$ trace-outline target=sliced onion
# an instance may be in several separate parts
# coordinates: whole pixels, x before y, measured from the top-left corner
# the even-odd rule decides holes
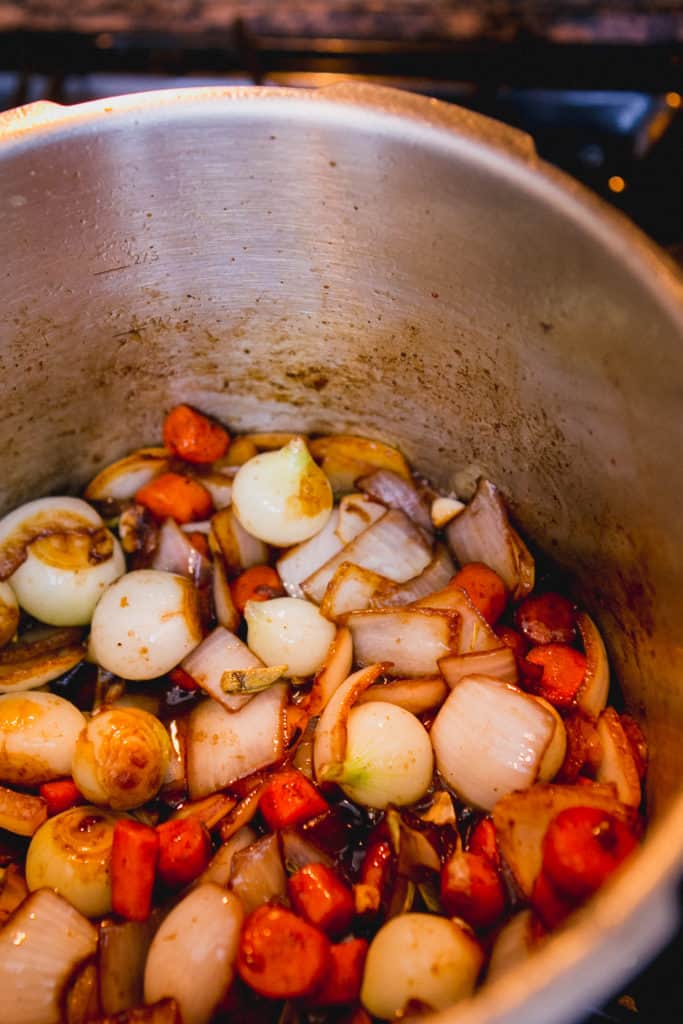
[[[111,911],[111,888],[110,867],[113,833],[117,816],[99,807],[84,805],[63,812],[47,820],[31,839],[26,860],[26,880],[30,891],[48,887],[56,890],[85,916],[99,917]]]
[[[271,451],[282,448],[291,441],[299,438],[301,436],[294,433],[282,431],[272,431],[268,432],[254,432],[244,435],[237,439],[248,443],[254,447],[257,451]]]
[[[0,650],[0,693],[18,692],[37,688],[56,679],[83,660],[85,653],[82,643],[83,631],[77,628],[58,629],[47,627],[36,627],[25,632],[16,642]]]
[[[262,778],[235,807],[218,826],[218,831],[222,842],[226,843],[241,830],[250,824],[257,812],[261,795],[265,782]]]
[[[352,611],[365,610],[372,604],[373,596],[389,581],[376,573],[348,562],[343,562],[337,569],[326,589],[320,607],[321,614],[326,618],[336,622]]]
[[[489,811],[504,794],[531,786],[536,781],[545,752],[552,740],[556,727],[553,715],[531,696],[514,687],[496,680],[471,675],[454,687],[440,710],[432,726],[431,735],[439,771],[447,783],[466,802]]]
[[[6,580],[25,561],[28,545],[38,538],[44,538],[54,534],[76,533],[88,536],[102,529],[103,522],[100,516],[87,502],[71,497],[59,496],[39,499],[20,506],[0,519],[0,580]]]
[[[233,633],[237,630],[241,617],[234,603],[223,558],[218,552],[214,557],[213,568],[213,600],[216,617],[218,624]]]
[[[46,820],[47,816],[46,802],[40,797],[22,793],[0,786],[0,828],[19,835],[32,836]]]
[[[510,526],[506,507],[496,487],[486,479],[481,478],[474,497],[464,512],[460,513],[449,525],[446,530],[447,540],[458,562],[462,565],[472,562],[482,562],[498,573],[516,600],[522,599],[534,586],[533,560],[520,538]]]
[[[438,674],[438,661],[456,649],[459,629],[459,618],[455,613],[422,608],[405,608],[386,610],[379,609],[349,614],[347,618],[347,625],[352,634],[355,660],[360,667],[381,661],[392,662],[392,674],[402,676],[421,676]]]
[[[185,577],[193,581],[195,585],[202,586],[209,582],[211,574],[211,565],[192,544],[187,535],[173,519],[169,518],[164,521],[159,532],[158,543],[151,566],[152,569],[174,573]]]
[[[439,706],[444,700],[448,693],[448,688],[440,676],[419,678],[401,679],[373,685],[358,697],[357,703],[361,704],[376,701],[394,704],[416,715]]]
[[[14,592],[8,583],[0,582],[0,647],[4,646],[15,636],[19,622],[20,615],[18,603]]]
[[[359,489],[389,508],[400,509],[414,522],[429,534],[433,532],[429,503],[421,493],[417,490],[412,481],[387,469],[381,469],[358,480]]]
[[[240,900],[233,894],[210,882],[195,888],[176,905],[162,923],[151,944],[145,969],[144,994],[146,1003],[153,1003],[165,997],[172,997],[178,1004],[184,1024],[208,1024],[218,1004],[232,982],[243,916]]]
[[[316,777],[319,782],[324,780],[328,771],[334,773],[344,761],[346,751],[348,718],[350,710],[361,694],[384,673],[386,666],[379,664],[364,668],[348,677],[335,691],[331,696],[321,715],[316,728],[314,744],[314,765]]]
[[[194,818],[199,821],[210,831],[237,805],[237,798],[229,794],[219,792],[201,799],[184,803],[171,814],[170,820],[184,820],[190,818]]]
[[[480,675],[507,683],[516,684],[518,680],[518,674],[517,663],[512,649],[506,645],[497,649],[471,653],[449,655],[439,660],[439,670],[451,689],[467,676]]]
[[[187,579],[174,574],[152,570],[139,570],[125,574],[104,593],[95,610],[90,637],[90,650],[93,660],[105,669],[125,679],[148,679],[163,675],[178,664],[202,640],[197,591]]]
[[[493,810],[493,819],[500,851],[511,871],[517,884],[527,899],[531,897],[534,883],[542,868],[542,841],[551,820],[564,810],[571,807],[584,807],[597,808],[628,823],[630,811],[617,800],[614,786],[594,783],[586,783],[581,785],[537,784],[529,789],[507,795],[497,802]]]
[[[399,875],[403,875],[417,881],[424,877],[424,869],[437,872],[441,871],[441,862],[437,852],[425,833],[408,824],[396,808],[388,808],[385,819],[394,850],[398,858],[397,869]],[[419,824],[422,819],[414,817],[414,821]]]
[[[312,575],[342,549],[343,543],[337,534],[340,515],[339,509],[333,509],[329,519],[323,528],[307,541],[289,549],[277,562],[277,569],[287,594],[292,597],[303,598],[304,592],[301,583]]]
[[[641,790],[639,774],[629,741],[616,711],[611,706],[602,712],[597,723],[597,733],[602,749],[602,755],[595,776],[599,783],[613,783],[620,801],[628,806],[639,807],[641,800]]]
[[[72,760],[77,740],[86,723],[84,716],[70,701],[51,693],[34,692],[0,696],[0,781],[21,786],[31,787],[71,774]]]
[[[308,710],[311,716],[318,716],[324,710],[332,696],[349,675],[351,671],[353,654],[353,645],[350,632],[345,626],[338,630],[321,667],[315,676],[308,702]]]
[[[157,545],[159,529],[155,520],[144,506],[137,504],[132,504],[121,511],[118,523],[118,532],[123,550],[128,554],[138,553],[144,558],[148,558],[155,550]]]
[[[513,916],[496,935],[487,969],[486,980],[490,982],[499,977],[504,973],[526,960],[531,953],[533,944],[532,923],[532,911],[523,909]]]
[[[606,706],[608,696],[610,679],[608,658],[602,638],[594,622],[584,611],[577,615],[577,623],[581,636],[586,657],[586,668],[583,680],[576,699],[579,708],[593,718],[597,718]]]
[[[61,998],[63,990],[77,966],[96,952],[97,932],[94,926],[63,898],[47,889],[31,895],[0,932],[0,1019],[13,1024],[58,1024],[61,1020]]]
[[[97,474],[84,490],[84,497],[89,501],[124,501],[132,499],[140,488],[168,469],[170,464],[170,453],[164,448],[151,447],[139,449],[111,464]]]
[[[544,698],[535,695],[535,700],[541,704],[553,717],[555,724],[555,728],[550,741],[544,752],[538,771],[538,782],[550,782],[558,773],[564,762],[567,750],[567,734],[563,720],[556,708]]]
[[[488,623],[475,607],[466,593],[458,586],[449,586],[416,602],[416,607],[457,612],[460,618],[460,627],[457,648],[457,653],[463,654],[481,651],[488,651],[500,648],[501,642]]]
[[[420,531],[405,514],[397,510],[390,510],[343,548],[302,584],[305,594],[319,604],[322,600],[327,586],[340,564],[346,561],[378,573],[396,582],[402,583],[421,573],[431,561],[431,548]]]
[[[222,843],[203,872],[198,879],[196,884],[202,884],[206,882],[210,882],[227,888],[230,879],[233,858],[237,852],[249,846],[256,841],[258,835],[250,828],[246,826],[241,828],[226,842]]]
[[[249,913],[258,907],[270,901],[287,902],[287,880],[276,834],[270,834],[235,852],[232,861],[230,888],[239,898],[245,913]]]
[[[377,440],[350,435],[331,435],[318,438],[309,442],[311,452],[315,458],[322,461],[322,467],[333,487],[336,496],[353,490],[357,478],[376,469],[389,469],[407,480],[412,478],[406,461],[398,449]]]
[[[154,934],[159,924],[160,913],[154,910],[145,922],[124,921],[120,923],[106,919],[100,924],[97,964],[102,1011],[109,1016],[128,1010],[142,1002],[144,969],[148,951]]]
[[[442,529],[446,525],[466,508],[466,505],[457,498],[444,496],[439,496],[432,501],[430,513],[433,526],[438,529]]]
[[[248,627],[247,642],[251,650],[262,659],[266,665],[286,665],[289,677],[302,677],[313,675],[323,664],[336,632],[333,624],[327,620],[313,604],[301,599],[283,597],[264,601],[248,601],[245,607],[244,614]]]
[[[332,868],[334,860],[318,846],[313,843],[294,829],[285,829],[280,832],[283,859],[287,871],[291,874],[310,864],[320,863]]]
[[[65,1024],[87,1024],[98,1017],[100,1013],[99,989],[96,963],[92,961],[87,961],[78,968],[70,980],[65,993],[62,998],[64,1019]]]
[[[436,544],[434,555],[423,572],[404,583],[387,583],[374,594],[370,603],[370,607],[384,607],[401,606],[419,601],[446,586],[455,572],[455,567],[447,548],[442,544]]]
[[[472,994],[483,960],[482,950],[469,931],[455,921],[429,914],[407,913],[394,918],[381,928],[371,943],[366,960],[361,992],[361,1003],[372,1015],[391,1021],[409,1011],[412,1003],[436,1011],[445,1009]]]
[[[266,563],[268,559],[268,549],[265,543],[248,532],[238,519],[232,508],[226,508],[216,514],[211,521],[211,533],[229,571],[238,573],[248,568]]]
[[[250,698],[250,694],[228,694],[222,689],[221,682],[225,672],[263,667],[263,662],[235,635],[220,625],[210,633],[182,662],[182,667],[206,693],[229,710],[235,711],[244,706]]]
[[[239,711],[229,712],[212,700],[203,701],[190,713],[187,746],[189,792],[192,799],[198,799],[225,787],[231,783],[275,762],[281,757],[284,749],[283,710],[287,694],[287,686],[281,682],[257,694]]]
[[[342,497],[339,503],[339,515],[336,533],[343,544],[348,543],[384,515],[387,509],[386,505],[371,500],[361,493],[354,493]]]
[[[4,925],[11,915],[28,896],[28,890],[22,869],[15,863],[10,863],[3,871],[0,893],[0,926]]]
[[[200,480],[201,484],[208,490],[212,498],[215,509],[219,511],[230,506],[232,501],[232,496],[233,478],[225,473],[221,472],[209,472],[201,475]]]

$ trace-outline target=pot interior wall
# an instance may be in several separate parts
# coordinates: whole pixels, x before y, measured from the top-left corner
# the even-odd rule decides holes
[[[415,465],[446,487],[467,467],[478,466],[502,486],[527,536],[573,572],[603,627],[631,707],[646,723],[652,750],[653,809],[657,812],[673,792],[682,768],[678,567],[683,549],[680,390],[683,369],[679,330],[644,262],[630,258],[582,205],[527,166],[466,138],[348,104],[287,97],[246,102],[168,104],[141,110],[123,107],[54,126],[39,142],[21,136],[5,145],[0,188],[0,216],[6,242],[0,275],[2,508],[35,495],[78,487],[101,465],[140,443],[158,440],[162,412],[178,400],[190,401],[239,429],[350,430],[398,441]]]

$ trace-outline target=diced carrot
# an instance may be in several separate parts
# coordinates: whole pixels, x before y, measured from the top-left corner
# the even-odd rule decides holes
[[[575,622],[576,618],[574,606],[566,597],[554,592],[547,592],[542,594],[530,595],[522,600],[515,611],[515,622],[518,628],[530,643],[537,645],[552,643],[572,643],[576,635]]]
[[[111,857],[112,906],[115,913],[129,920],[145,921],[151,910],[156,868],[159,849],[159,837],[155,829],[131,819],[118,819],[114,828]]]
[[[260,798],[260,809],[268,827],[272,830],[291,827],[322,813],[328,809],[327,803],[312,783],[299,770],[293,769],[274,774],[266,784]]]
[[[477,824],[472,831],[469,838],[468,848],[469,852],[486,856],[496,868],[500,868],[500,855],[498,849],[496,837],[496,830],[491,817],[483,817]]]
[[[187,461],[200,464],[210,464],[224,455],[230,445],[230,436],[222,426],[187,405],[181,404],[170,411],[164,422],[163,433],[164,443],[174,454]]]
[[[396,873],[397,863],[390,841],[380,836],[369,841],[360,871],[359,882],[354,888],[356,912],[373,914],[386,907]]]
[[[494,625],[504,612],[507,604],[508,595],[506,586],[498,574],[483,563],[474,562],[464,565],[448,584],[457,586],[466,592],[471,601],[490,625]]]
[[[170,517],[179,523],[185,523],[208,518],[213,513],[213,502],[210,494],[199,481],[170,471],[157,477],[139,489],[135,496],[136,502],[145,507],[160,521]]]
[[[313,993],[322,983],[331,966],[331,944],[323,933],[288,910],[273,906],[261,906],[250,914],[243,926],[237,960],[237,970],[242,979],[257,993],[270,999],[288,999],[305,997]]]
[[[505,910],[506,902],[505,890],[500,877],[493,863],[485,855],[457,850],[444,865],[441,872],[440,894],[442,905],[449,916],[461,917],[476,930],[489,928],[501,918]]]
[[[349,887],[342,882],[334,870],[321,863],[311,863],[303,867],[292,875],[288,881],[288,893],[293,909],[306,920],[332,937],[340,936],[347,932],[353,919],[355,909],[353,895]]]
[[[45,783],[39,787],[39,795],[46,801],[48,817],[51,817],[79,804],[85,802],[82,795],[71,778],[66,778]]]
[[[551,931],[559,926],[576,907],[576,902],[567,898],[557,890],[544,871],[541,871],[534,883],[531,898],[531,904],[533,909],[545,928]]]
[[[530,645],[519,631],[507,626],[497,626],[496,633],[500,640],[507,646],[511,648],[517,659],[521,659],[525,657]]]
[[[275,569],[267,565],[257,565],[246,570],[237,577],[230,585],[233,602],[240,614],[244,614],[244,609],[248,601],[266,601],[284,595],[285,591],[278,573]]]
[[[316,990],[309,1001],[315,1006],[347,1005],[359,999],[363,975],[363,971],[369,944],[366,940],[359,937],[331,946],[331,963],[321,987]]]
[[[188,884],[194,880],[207,866],[211,856],[211,843],[207,830],[197,818],[190,817],[182,819],[174,819],[157,826],[159,841],[158,875],[167,886],[176,887]]]
[[[539,681],[534,683],[526,677],[526,687],[546,699],[555,706],[565,708],[571,706],[582,683],[586,669],[586,658],[584,654],[573,648],[561,643],[552,643],[532,648],[524,660],[528,663],[542,667],[543,673]]]
[[[583,900],[596,892],[607,879],[637,846],[637,841],[628,827],[612,815],[597,808],[577,806],[565,809],[551,821],[543,840],[543,871],[557,890],[568,899]]]
[[[204,557],[208,559],[210,556],[210,550],[207,535],[198,531],[190,531],[186,536],[194,548]]]
[[[178,665],[177,667],[169,671],[168,676],[171,682],[188,692],[193,692],[200,689],[199,685],[190,674]]]

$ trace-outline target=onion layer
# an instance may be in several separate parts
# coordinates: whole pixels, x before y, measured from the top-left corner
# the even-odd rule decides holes
[[[28,630],[15,642],[0,650],[0,693],[12,693],[37,688],[57,678],[83,660],[85,653],[82,643],[83,631],[76,628],[55,629],[40,626]]]
[[[380,609],[353,613],[348,616],[347,623],[353,638],[355,662],[361,666],[383,661],[392,662],[394,674],[406,676],[438,675],[438,661],[457,649],[460,619],[456,613],[422,608],[403,608],[387,610]]]

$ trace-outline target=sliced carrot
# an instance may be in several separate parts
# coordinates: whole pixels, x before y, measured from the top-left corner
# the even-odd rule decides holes
[[[264,601],[284,595],[285,591],[279,575],[275,569],[267,565],[257,565],[248,569],[238,576],[230,585],[233,602],[241,615],[248,601]]]
[[[550,823],[543,839],[543,870],[556,889],[569,899],[582,900],[596,892],[608,878],[637,846],[637,841],[629,828],[615,817],[596,807],[570,807],[558,814]]]
[[[505,890],[501,878],[491,860],[485,855],[458,850],[446,862],[441,870],[440,890],[441,902],[448,915],[462,918],[476,930],[489,928],[501,918],[505,910],[506,902]]]
[[[363,975],[363,971],[369,945],[366,939],[354,938],[331,947],[331,960],[330,967],[320,988],[316,989],[309,1001],[315,1006],[347,1005],[359,999]]]
[[[260,798],[260,810],[267,824],[271,830],[291,827],[327,811],[329,806],[313,784],[299,770],[293,769],[275,774],[266,784]]]
[[[207,830],[197,818],[190,817],[182,819],[172,819],[156,827],[159,841],[158,875],[167,886],[176,887],[188,884],[194,880],[207,866],[211,856],[211,843]]]
[[[498,849],[496,837],[496,830],[491,817],[484,817],[477,824],[472,831],[469,838],[468,847],[469,852],[486,856],[496,868],[500,868],[500,855]]]
[[[145,921],[151,910],[156,868],[159,849],[159,837],[155,829],[131,819],[118,819],[114,828],[111,857],[112,906],[115,913],[129,920]]]
[[[334,870],[321,863],[311,863],[303,867],[292,875],[288,881],[288,893],[293,909],[307,921],[333,937],[343,935],[350,927],[355,911],[353,895],[349,887],[343,883]]]
[[[242,979],[258,994],[273,999],[292,999],[310,995],[321,985],[331,966],[331,945],[323,933],[288,910],[273,906],[261,906],[251,913],[244,923],[237,960],[237,970]]]
[[[46,801],[48,817],[51,817],[79,804],[85,802],[82,795],[71,778],[66,778],[45,783],[39,787],[39,794]]]
[[[491,569],[483,563],[471,562],[462,567],[451,580],[449,585],[457,586],[464,590],[474,605],[490,625],[494,625],[504,612],[507,604],[508,596],[507,589],[502,579]]]
[[[230,443],[230,436],[222,426],[187,405],[181,404],[170,411],[164,422],[163,433],[164,443],[174,454],[187,461],[200,464],[211,463],[225,455]]]
[[[541,594],[531,595],[522,600],[515,611],[515,622],[518,628],[530,643],[537,645],[552,643],[572,643],[576,635],[576,615],[574,607],[570,601],[559,593],[547,592]]]
[[[521,659],[525,657],[529,648],[529,644],[521,633],[511,627],[505,626],[497,626],[496,633],[502,643],[511,648],[517,659]]]
[[[139,489],[135,496],[136,502],[149,510],[156,519],[161,520],[171,517],[179,523],[185,523],[208,518],[213,513],[213,503],[210,493],[196,480],[170,471],[157,477]]]
[[[571,706],[582,683],[586,669],[586,658],[584,654],[566,644],[552,643],[535,647],[527,654],[525,662],[542,667],[542,676],[536,683],[526,677],[526,686],[556,706],[564,708]]]
[[[190,674],[181,667],[177,666],[168,673],[168,677],[173,684],[188,692],[193,692],[200,689],[199,685]]]

